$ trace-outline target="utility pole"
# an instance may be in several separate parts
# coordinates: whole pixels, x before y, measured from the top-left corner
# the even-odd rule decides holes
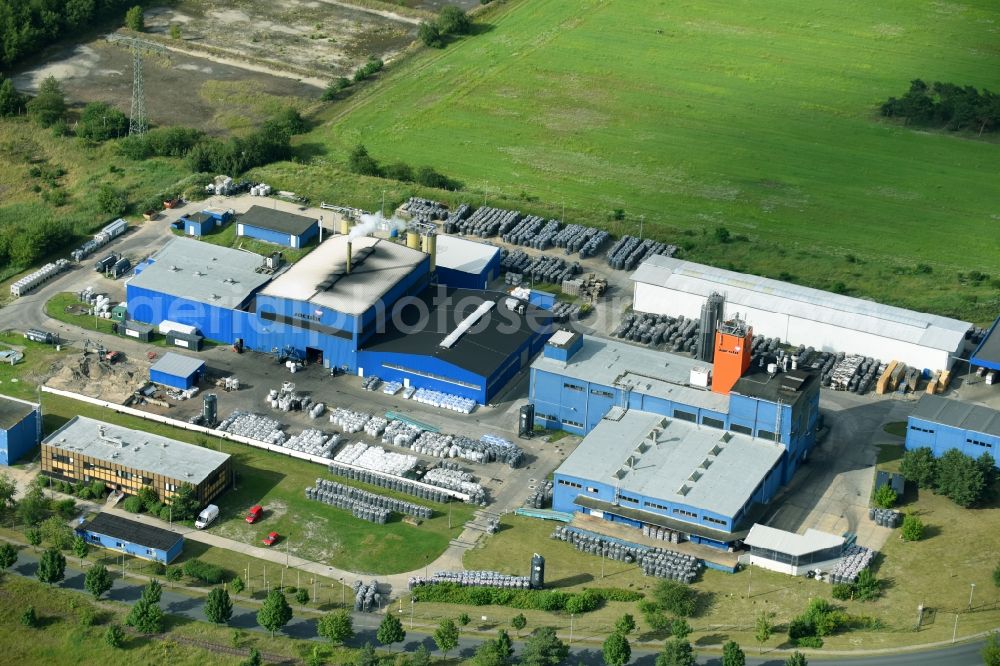
[[[976,585],[975,583],[971,583],[969,602],[969,608],[971,611],[973,604],[973,596]]]
[[[639,240],[642,240],[643,234],[644,219],[644,215],[640,215],[640,219]]]
[[[411,631],[413,629],[414,615],[414,600],[411,596],[411,606],[410,623],[410,627]]]
[[[957,639],[957,628],[959,616],[957,612],[955,614],[955,619],[953,631],[952,643],[955,643]]]
[[[571,646],[573,642],[574,630],[574,621],[575,615],[571,614],[570,638],[569,643]]]
[[[751,598],[750,597],[750,594],[752,578],[752,564],[751,564],[749,565],[748,566],[748,586],[747,599]]]
[[[346,607],[346,586],[344,583],[344,578],[341,576],[340,581],[342,589],[342,607]],[[412,628],[412,622],[411,625]]]

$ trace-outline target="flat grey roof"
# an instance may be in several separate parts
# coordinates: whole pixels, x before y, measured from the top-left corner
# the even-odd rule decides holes
[[[992,369],[1000,369],[1000,318],[998,318],[988,331],[971,357],[972,365],[980,365]]]
[[[691,369],[695,367],[706,367],[705,363],[691,358],[616,341],[585,336],[581,347],[566,363],[543,355],[534,361],[533,368],[611,387],[618,385],[631,387],[634,391],[660,398],[723,413],[728,412],[729,396],[715,393],[709,390],[688,386]]]
[[[646,259],[630,277],[634,281],[706,297],[713,292],[725,293],[728,306],[744,306],[760,310],[788,314],[804,319],[832,324],[845,328],[921,345],[929,348],[953,352],[961,347],[970,323],[927,313],[923,313],[753,275],[745,274],[674,258],[658,255]]]
[[[615,485],[623,491],[691,506],[726,516],[734,516],[748,501],[759,483],[780,459],[785,450],[783,445],[637,410],[629,410],[618,420],[602,419],[555,473]]]
[[[843,545],[845,541],[844,537],[809,528],[803,535],[778,529],[761,524],[754,524],[744,539],[744,545],[762,548],[793,556],[800,556]]]
[[[202,482],[229,459],[229,455],[206,448],[188,444],[169,438],[104,422],[81,416],[76,416],[45,439],[43,443],[74,453],[187,482],[196,485]]]
[[[0,394],[0,429],[5,430],[14,426],[19,423],[33,411],[39,407],[36,404]]]
[[[946,398],[937,395],[923,394],[912,413],[913,417],[937,423],[995,436],[1000,436],[1000,411],[984,406]]]
[[[150,368],[151,372],[154,371],[162,372],[169,375],[179,377],[187,377],[200,370],[206,365],[204,361],[172,352],[167,352],[155,363]]]
[[[256,290],[269,281],[270,276],[255,271],[263,262],[263,258],[255,253],[227,248],[188,238],[177,238],[171,241],[151,258],[156,262],[144,268],[140,274],[131,278],[130,285],[210,305],[232,309],[244,303]]]
[[[360,315],[378,302],[391,288],[408,275],[428,256],[424,253],[390,241],[368,236],[352,238],[352,271],[346,274],[346,258],[348,235],[333,235],[280,276],[274,279],[261,293],[268,296],[308,302],[350,315]],[[341,276],[330,287],[324,288],[320,285],[330,280],[333,275]],[[370,249],[371,253],[362,261],[363,250]]]
[[[298,236],[302,235],[313,226],[318,224],[318,219],[303,216],[277,209],[269,208],[257,205],[253,205],[244,213],[238,217],[238,223],[255,227]]]
[[[501,251],[498,247],[446,234],[438,234],[436,242],[436,266],[473,274],[479,274],[483,272],[492,260]]]

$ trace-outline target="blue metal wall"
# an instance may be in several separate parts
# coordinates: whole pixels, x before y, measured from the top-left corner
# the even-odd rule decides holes
[[[245,311],[214,306],[134,286],[130,282],[127,286],[126,298],[129,303],[129,311],[132,319],[155,326],[164,320],[195,326],[203,337],[230,345],[237,337],[247,339],[250,335],[254,317]]]
[[[18,423],[6,430],[0,429],[0,465],[9,466],[30,453],[39,445],[41,428],[39,410],[34,410]]]
[[[946,425],[909,416],[905,442],[905,448],[909,450],[924,447],[931,448],[935,457],[939,457],[951,449],[957,449],[963,453],[977,459],[984,453],[988,453],[996,459],[1000,458],[1000,437]]]
[[[422,355],[363,351],[358,354],[358,366],[363,369],[365,376],[375,375],[385,380],[403,382],[407,379],[411,386],[439,391],[472,399],[482,404],[487,403],[486,378],[430,356]],[[412,373],[386,367],[386,363],[417,371]],[[448,380],[456,380],[473,386],[465,386]],[[434,375],[440,378],[425,376],[425,374]]]
[[[237,222],[242,227],[243,235],[247,237],[253,238],[287,247],[291,247],[290,234],[274,231]]]
[[[475,289],[480,290],[486,289],[490,280],[485,271],[482,273],[472,273],[438,266],[436,269],[436,277],[437,283],[451,288]]]
[[[164,372],[150,369],[150,381],[155,383],[180,389],[186,389],[195,385],[198,381],[199,373],[195,372],[186,377],[176,375],[168,374]]]
[[[697,423],[703,424],[705,418],[722,421],[726,430],[738,425],[749,429],[753,436],[773,439],[774,426],[779,425],[781,443],[787,445],[789,462],[783,473],[783,482],[787,483],[815,443],[815,433],[819,410],[819,391],[815,385],[797,412],[788,404],[779,404],[756,398],[731,394],[728,414],[631,391],[628,397],[628,408],[641,410],[673,417],[675,409],[696,414]],[[529,395],[535,406],[535,421],[548,428],[560,429],[579,435],[588,434],[612,406],[624,406],[625,398],[619,389],[532,368]]]
[[[215,228],[217,220],[214,216],[203,222],[199,222],[184,218],[180,218],[184,225],[184,234],[190,236],[202,236],[211,232]]]
[[[168,564],[174,560],[183,551],[183,537],[179,539],[177,543],[168,550],[154,549],[104,535],[77,528],[76,532],[85,539],[88,544],[97,545],[108,549],[126,553],[133,556]]]

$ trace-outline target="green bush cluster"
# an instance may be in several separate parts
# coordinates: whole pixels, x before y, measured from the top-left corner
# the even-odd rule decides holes
[[[431,167],[427,166],[421,166],[415,171],[407,164],[400,162],[393,163],[383,167],[376,159],[369,154],[365,146],[359,144],[349,153],[347,166],[351,172],[361,175],[398,180],[402,182],[414,182],[426,187],[454,190],[463,187],[461,183],[441,174]]]
[[[950,131],[971,130],[979,133],[997,131],[1000,127],[1000,95],[985,89],[981,91],[972,86],[962,86],[945,82],[935,82],[929,85],[919,78],[911,82],[910,88],[902,98],[890,97],[879,109],[883,116],[904,118],[911,124],[946,129]]]
[[[219,566],[210,564],[197,559],[192,559],[184,563],[183,570],[184,574],[199,581],[211,584],[217,584],[222,582],[224,574],[224,570]]]
[[[453,583],[440,583],[414,588],[412,595],[416,601],[471,605],[475,606],[494,605],[526,610],[561,611],[577,614],[593,611],[606,601],[639,601],[642,597],[641,593],[615,588],[594,588],[575,593],[562,592],[549,590],[518,590],[484,587],[461,587]]]
[[[794,618],[789,624],[788,635],[794,645],[802,647],[812,647],[817,648],[822,646],[822,638],[846,629],[851,624],[852,617],[823,598],[813,598],[804,613]]]
[[[472,28],[472,21],[462,9],[450,5],[442,8],[437,19],[432,22],[421,22],[418,31],[418,36],[425,45],[434,48],[442,48],[446,45],[448,38],[469,33]]]
[[[927,446],[906,451],[901,462],[900,471],[907,480],[915,483],[921,488],[929,488],[951,499],[960,506],[967,508],[980,504],[989,498],[997,486],[998,476],[994,458],[988,453],[984,453],[977,459],[963,453],[957,449],[951,449],[939,458],[935,458],[932,450]]]

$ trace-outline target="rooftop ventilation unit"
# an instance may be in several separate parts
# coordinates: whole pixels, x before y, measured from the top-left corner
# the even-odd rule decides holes
[[[467,317],[457,326],[455,330],[443,339],[438,345],[445,349],[449,349],[471,328],[496,305],[495,301],[485,301],[471,314]]]

